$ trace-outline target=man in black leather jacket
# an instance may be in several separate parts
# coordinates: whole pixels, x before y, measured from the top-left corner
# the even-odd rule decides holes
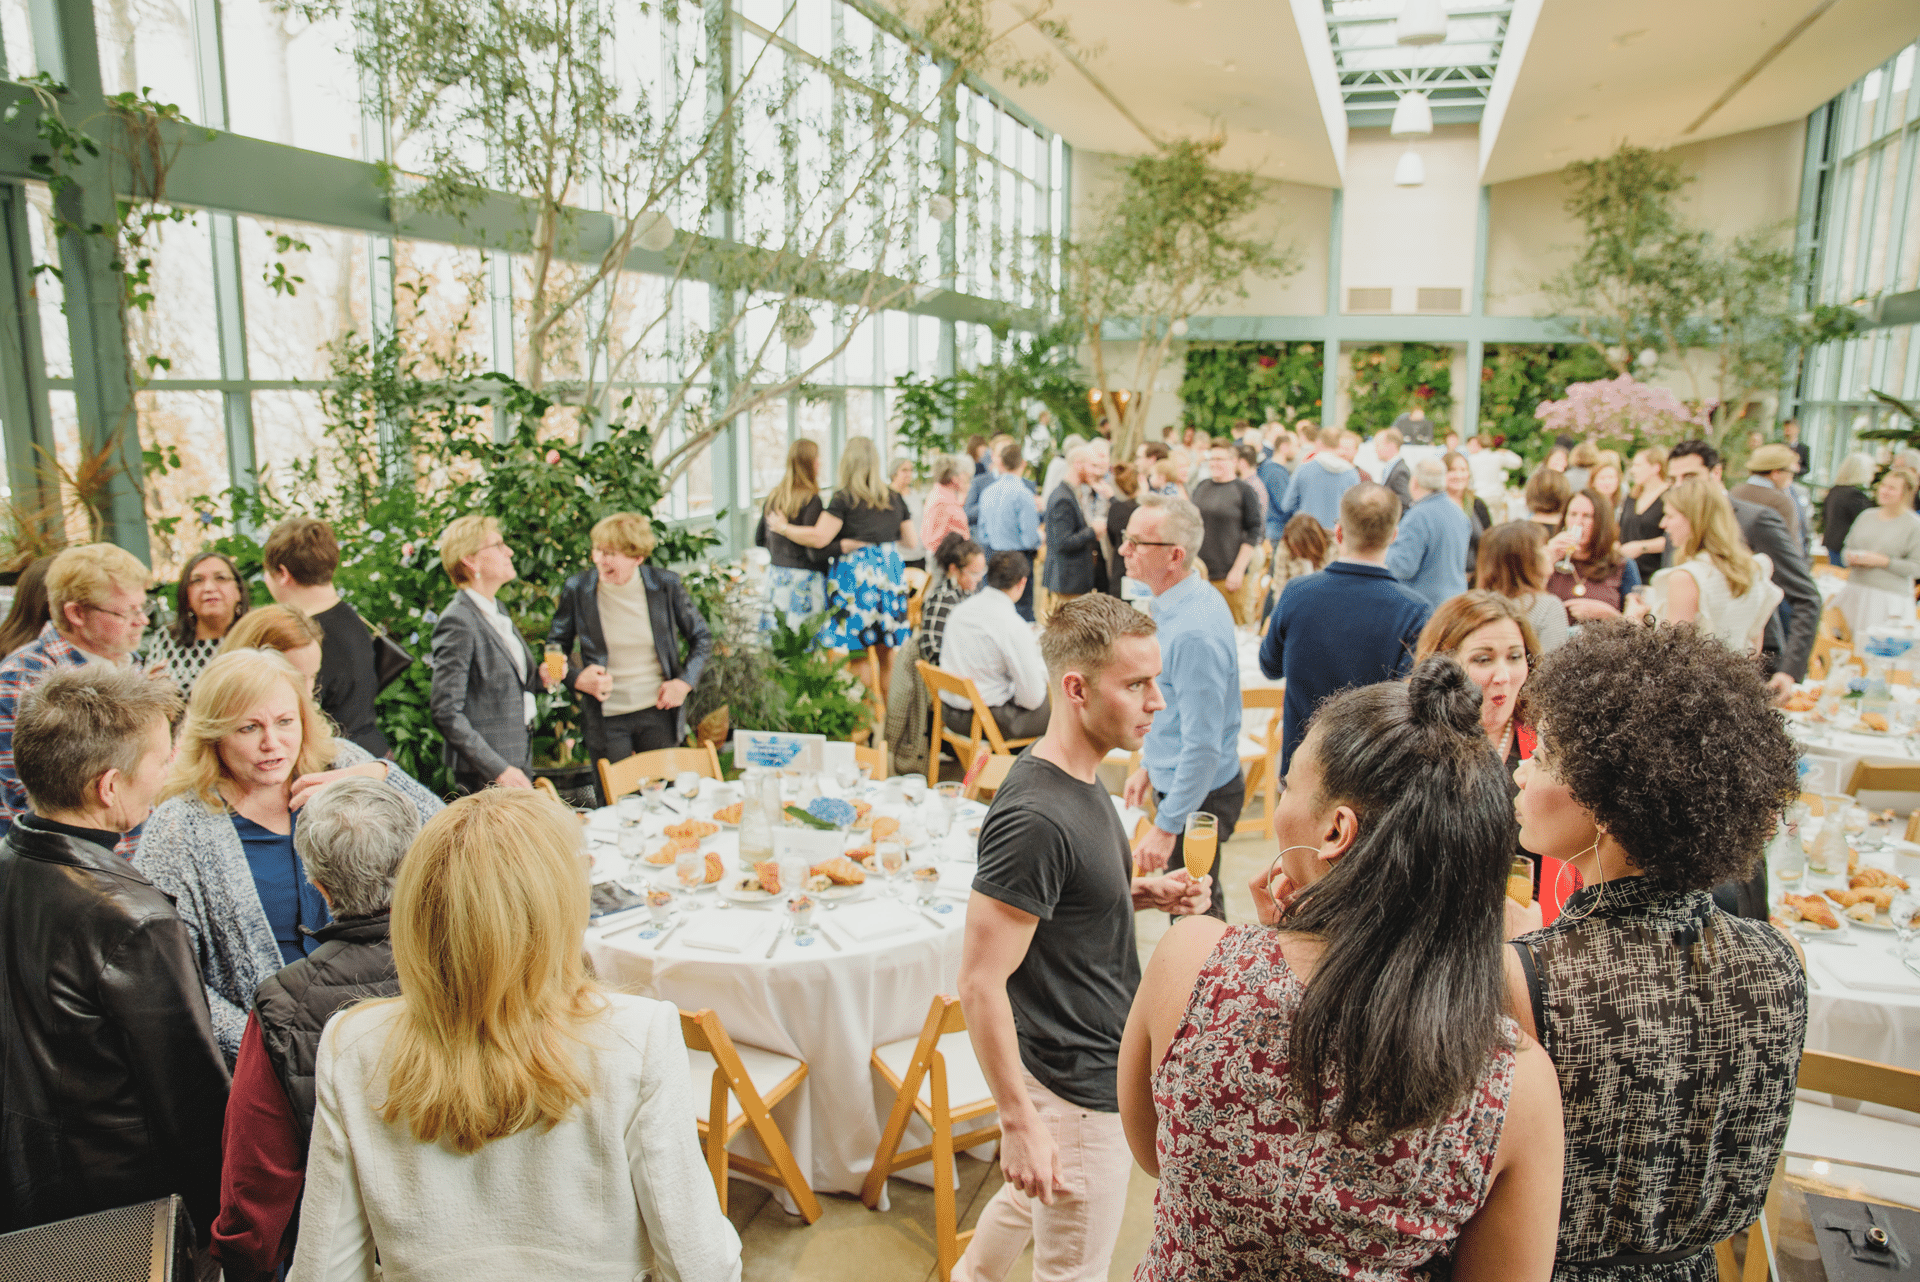
[[[13,738],[14,760],[31,805],[0,844],[0,1162],[5,1164],[0,1229],[13,1230],[180,1193],[204,1246],[217,1209],[222,1124],[229,1077],[213,1034],[200,971],[187,931],[169,899],[112,849],[119,835],[145,821],[172,759],[169,721],[180,706],[170,687],[129,668],[92,664],[51,675],[22,700]]]

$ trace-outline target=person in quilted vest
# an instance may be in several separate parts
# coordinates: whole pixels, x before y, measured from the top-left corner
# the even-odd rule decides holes
[[[214,1227],[215,1251],[228,1279],[271,1279],[292,1254],[315,1105],[314,1073],[320,1039],[328,1019],[343,1006],[366,999],[395,996],[400,991],[389,936],[389,906],[394,875],[421,825],[416,807],[402,795],[376,780],[347,778],[324,789],[305,808],[294,839],[310,881],[327,900],[333,920],[315,933],[318,948],[261,982],[241,1043],[225,1130],[220,1213]]]

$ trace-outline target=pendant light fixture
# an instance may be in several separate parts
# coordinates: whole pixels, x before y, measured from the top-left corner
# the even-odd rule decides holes
[[[1419,46],[1443,42],[1447,35],[1447,15],[1443,0],[1404,0],[1395,25],[1395,38],[1397,44]]]
[[[656,211],[642,214],[636,224],[636,242],[642,249],[656,253],[664,252],[673,244],[676,232],[674,226],[665,214]]]
[[[1407,187],[1416,187],[1424,184],[1424,167],[1421,157],[1410,147],[1399,157],[1394,174],[1394,182],[1396,186]]]
[[[1401,94],[1392,116],[1389,133],[1394,137],[1426,136],[1433,132],[1433,116],[1427,92],[1421,91]]]

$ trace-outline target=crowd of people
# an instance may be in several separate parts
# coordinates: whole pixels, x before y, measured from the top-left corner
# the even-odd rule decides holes
[[[1443,1259],[1455,1278],[1711,1279],[1714,1245],[1756,1218],[1787,1131],[1808,996],[1797,946],[1766,922],[1762,847],[1797,788],[1796,753],[1773,704],[1804,671],[1818,609],[1790,445],[1754,449],[1733,492],[1710,443],[1619,456],[1576,441],[1527,480],[1517,520],[1508,516],[1511,453],[1410,416],[1370,441],[1312,424],[1252,427],[1218,443],[1177,432],[1116,461],[1105,440],[1070,441],[1036,487],[1021,440],[982,441],[931,466],[932,492],[909,503],[912,474],[854,437],[823,497],[817,447],[800,440],[762,514],[767,626],[816,627],[823,647],[872,651],[891,706],[924,699],[913,660],[968,678],[1004,738],[1026,742],[982,823],[959,985],[974,1049],[999,1113],[1003,1177],[954,1276],[998,1280],[1031,1243],[1036,1279],[1106,1277],[1134,1163],[1158,1178],[1152,1238],[1136,1277],[1418,1276]],[[498,602],[515,558],[491,516],[455,520],[438,544],[453,596],[433,622],[431,704],[455,798],[440,798],[393,763],[371,715],[380,680],[371,631],[331,587],[340,552],[323,522],[290,520],[268,537],[261,607],[232,559],[203,553],[183,569],[172,623],[148,633],[145,566],[107,544],[72,548],[22,574],[0,667],[0,1143],[9,1185],[1,1231],[178,1193],[191,1213],[206,1277],[316,1279],[498,1275],[738,1278],[741,1254],[696,1141],[686,1056],[672,1005],[602,989],[582,958],[590,895],[578,820],[530,785],[533,694],[562,685],[578,697],[590,755],[608,760],[686,740],[685,706],[714,642],[641,513],[612,513],[592,528],[592,564],[564,584],[542,662]],[[1231,836],[1245,807],[1239,627],[1259,627],[1258,668],[1285,685],[1272,861],[1250,883],[1259,921],[1230,924],[1213,878],[1186,868],[1188,817],[1205,813]],[[1920,575],[1915,472],[1895,467],[1852,509],[1840,544],[1863,619]],[[1122,795],[1152,820],[1128,834],[1097,771],[1114,752],[1139,755]],[[1143,909],[1175,918],[1143,972],[1132,918]],[[1516,857],[1531,861],[1529,905],[1508,898]],[[930,574],[909,627],[908,555]],[[1699,695],[1680,704],[1645,697],[1676,683]]]

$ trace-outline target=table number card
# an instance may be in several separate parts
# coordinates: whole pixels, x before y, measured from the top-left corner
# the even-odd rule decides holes
[[[790,858],[803,860],[810,866],[829,860],[843,853],[846,844],[845,835],[837,830],[827,831],[796,827],[775,828],[773,835],[773,851],[776,861]]]
[[[819,772],[824,769],[826,736],[817,734],[796,734],[743,730],[736,730],[733,736],[735,764],[739,766]]]

